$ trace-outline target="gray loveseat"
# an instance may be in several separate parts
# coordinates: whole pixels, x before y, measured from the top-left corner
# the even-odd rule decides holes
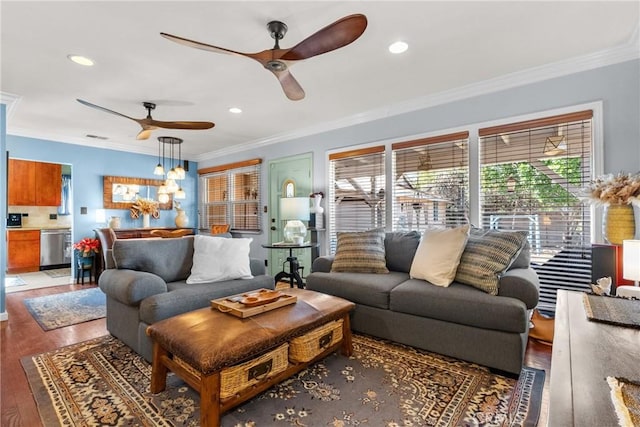
[[[148,325],[173,316],[208,306],[211,299],[254,290],[261,288],[274,289],[274,279],[266,274],[263,260],[251,258],[250,266],[253,279],[240,279],[198,284],[186,284],[186,280],[190,275],[194,250],[194,235],[180,238],[166,239],[123,239],[114,241],[112,251],[115,268],[105,270],[99,277],[99,287],[106,294],[107,328],[110,333],[125,343],[150,362],[153,354],[151,342],[145,331]]]
[[[354,331],[394,341],[515,374],[519,374],[522,368],[529,330],[529,311],[537,305],[539,281],[536,272],[528,267],[530,255],[527,247],[512,266],[500,279],[498,296],[491,295],[471,286],[454,282],[448,287],[439,287],[422,280],[411,279],[409,275],[412,261],[420,240],[420,234],[415,232],[403,233],[387,233],[385,239],[386,264],[390,274],[378,274],[339,272],[331,272],[332,256],[319,257],[314,260],[311,273],[307,277],[307,289],[342,297],[357,304],[352,314],[351,325]]]

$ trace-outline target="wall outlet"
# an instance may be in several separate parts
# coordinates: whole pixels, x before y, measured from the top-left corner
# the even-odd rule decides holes
[[[80,214],[82,215],[86,215],[87,213],[87,207],[81,207],[80,210]]]

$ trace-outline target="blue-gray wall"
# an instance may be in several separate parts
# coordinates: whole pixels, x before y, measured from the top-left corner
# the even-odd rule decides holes
[[[7,135],[7,147],[10,158],[16,158],[55,163],[72,164],[73,237],[76,242],[84,237],[95,237],[93,229],[107,224],[96,224],[95,211],[103,208],[103,176],[107,175],[157,179],[152,173],[157,161],[157,156],[137,154],[29,138]],[[186,178],[182,183],[183,188],[187,195],[187,199],[180,202],[189,218],[189,226],[197,225],[197,166],[195,162],[191,162]],[[106,219],[112,216],[121,216],[121,228],[142,227],[142,219],[132,220],[128,210],[116,210],[106,209]],[[176,210],[161,210],[159,220],[151,219],[151,227],[175,227]],[[87,207],[87,215],[80,215],[81,207]]]
[[[435,106],[407,113],[263,147],[252,147],[250,151],[236,153],[199,162],[201,168],[258,157],[262,158],[267,165],[270,160],[312,151],[314,167],[314,191],[327,191],[327,151],[350,146],[391,140],[443,130],[485,123],[497,120],[594,102],[602,102],[603,107],[604,173],[624,171],[633,172],[640,170],[640,60],[633,60],[591,70],[572,74]],[[253,253],[254,248],[260,250],[260,244],[267,242],[268,234],[254,236],[252,251],[253,256],[266,257],[265,251]],[[262,192],[267,195],[268,175],[265,167]],[[263,224],[268,224],[268,214],[264,214]]]

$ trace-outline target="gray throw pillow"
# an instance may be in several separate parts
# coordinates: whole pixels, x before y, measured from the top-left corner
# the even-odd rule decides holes
[[[461,257],[456,274],[455,281],[475,287],[493,295],[498,295],[499,278],[512,264],[523,249],[527,240],[527,232],[522,231],[508,232],[493,230],[484,230],[473,229],[470,233],[465,249]]]
[[[414,231],[408,232],[392,232],[386,233],[384,242],[385,248],[386,265],[389,270],[408,273],[410,271],[414,256],[419,245],[421,236],[419,232]]]
[[[389,271],[386,266],[384,241],[385,235],[384,230],[372,230],[364,232],[337,232],[337,247],[335,257],[332,265],[331,272],[379,273],[388,273]]]

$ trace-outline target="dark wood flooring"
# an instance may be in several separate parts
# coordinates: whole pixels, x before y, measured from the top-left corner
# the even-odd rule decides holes
[[[47,351],[107,334],[105,318],[44,332],[26,309],[22,299],[95,287],[95,283],[89,285],[66,285],[7,294],[6,304],[9,320],[0,323],[0,403],[1,410],[0,425],[6,427],[34,427],[42,425],[29,385],[20,361],[22,357]],[[545,427],[547,423],[549,374],[551,361],[551,347],[531,340],[528,345],[525,362],[527,366],[545,370],[546,376],[541,415],[538,425]]]

